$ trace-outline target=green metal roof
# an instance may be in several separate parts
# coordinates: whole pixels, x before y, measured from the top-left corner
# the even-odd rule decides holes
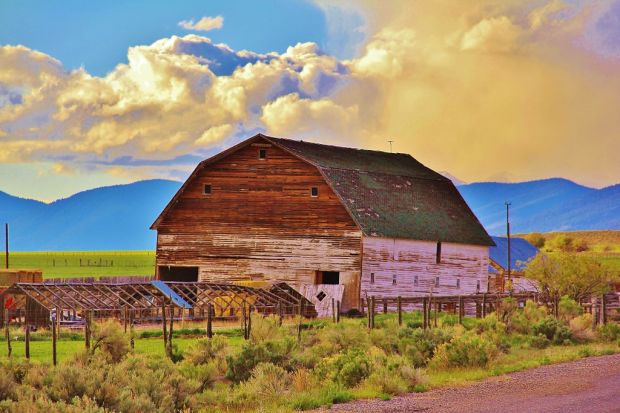
[[[269,137],[265,138],[317,166],[345,205],[365,235],[370,236],[436,241],[488,246],[496,245],[492,240],[450,180],[428,168],[407,154],[362,150]]]

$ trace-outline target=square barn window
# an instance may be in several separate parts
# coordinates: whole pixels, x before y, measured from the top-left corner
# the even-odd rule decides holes
[[[439,277],[436,277],[435,280],[435,287],[439,287],[439,281],[440,283]]]
[[[456,281],[456,288],[460,288],[460,281],[462,280],[458,279]]]
[[[212,188],[211,184],[205,184],[203,188],[203,194],[207,195],[212,193]]]
[[[375,280],[375,275],[376,274],[372,273],[370,275],[370,283],[373,284],[374,284]]]
[[[392,281],[392,285],[396,285],[397,283],[397,275],[395,274],[393,274]]]
[[[320,301],[322,301],[326,296],[326,294],[322,291],[320,291],[316,296],[316,298]]]
[[[311,187],[311,196],[314,197],[318,197],[318,187]]]
[[[259,149],[259,159],[261,160],[263,160],[267,159],[267,150],[265,149]]]
[[[419,284],[419,276],[417,275],[415,276],[414,277],[414,286],[418,286]]]

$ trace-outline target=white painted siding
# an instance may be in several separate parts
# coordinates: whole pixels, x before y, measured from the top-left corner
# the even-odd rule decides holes
[[[435,295],[462,295],[477,293],[477,283],[480,283],[480,292],[487,292],[487,283],[489,256],[489,247],[448,243],[441,243],[441,262],[436,264],[436,250],[437,246],[435,242],[373,237],[363,237],[363,250],[361,296],[413,296],[428,295],[431,291]],[[436,287],[436,277],[439,277],[439,285]],[[397,284],[392,284],[395,275]],[[374,273],[374,284],[370,281]],[[418,277],[417,286],[415,280],[416,275]]]

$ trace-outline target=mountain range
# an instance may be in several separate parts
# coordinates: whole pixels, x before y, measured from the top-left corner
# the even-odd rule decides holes
[[[10,222],[10,240],[11,250],[19,251],[155,249],[155,233],[148,228],[180,186],[180,182],[165,180],[147,180],[125,185],[103,187],[81,192],[69,197],[47,204],[42,202],[15,197],[0,191],[0,222]],[[601,189],[589,188],[561,178],[516,183],[497,183],[489,182],[458,185],[458,189],[491,235],[504,235],[506,215],[505,202],[511,201],[510,211],[511,229],[513,233],[583,230],[620,230],[620,184]]]

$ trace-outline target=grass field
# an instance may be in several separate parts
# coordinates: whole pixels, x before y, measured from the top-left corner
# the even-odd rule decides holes
[[[74,252],[15,252],[10,255],[10,267],[15,268],[29,268],[42,270],[44,278],[85,277],[120,276],[143,276],[154,275],[155,267],[155,251],[76,251]]]

